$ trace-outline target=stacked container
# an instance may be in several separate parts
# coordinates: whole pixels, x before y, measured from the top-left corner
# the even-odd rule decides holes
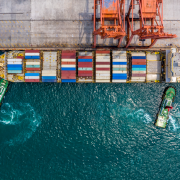
[[[122,83],[127,81],[127,56],[126,51],[112,51],[112,82],[118,82]]]
[[[40,62],[28,61],[26,63],[26,71],[40,71]]]
[[[7,68],[8,74],[21,74],[22,73],[23,65],[22,63],[23,57],[20,56],[15,59],[7,59]]]
[[[96,51],[96,82],[110,82],[110,51]]]
[[[132,73],[131,82],[145,82],[146,80],[146,57],[145,52],[133,52],[131,53],[132,57]]]
[[[40,74],[38,73],[25,73],[25,82],[40,82]]]
[[[161,75],[161,67],[160,54],[154,53],[148,53],[147,56],[147,81],[150,82],[155,82],[160,81]]]
[[[66,83],[72,82],[76,82],[76,51],[62,51],[61,58],[61,81],[64,82],[68,82]]]
[[[25,82],[40,82],[40,69],[41,71],[40,64],[41,64],[40,59],[40,51],[38,50],[25,50],[25,54],[26,64],[25,68],[26,68],[25,78]]]
[[[78,75],[79,81],[84,82],[92,82],[93,72],[93,61],[92,52],[79,52],[78,61]]]
[[[42,82],[57,82],[57,52],[43,52],[43,63],[42,78]]]
[[[40,59],[40,51],[38,50],[25,50],[25,59]]]

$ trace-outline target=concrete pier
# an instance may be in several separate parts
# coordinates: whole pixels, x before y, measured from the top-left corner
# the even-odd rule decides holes
[[[84,49],[92,47],[93,22],[92,20],[94,0],[22,0],[9,0],[7,1],[2,1],[0,4],[0,49],[5,48],[5,49],[18,48],[52,48],[56,49],[71,48],[82,48]],[[156,49],[165,49],[172,45],[180,46],[180,30],[180,13],[179,9],[180,5],[180,0],[164,0],[164,22],[165,32],[175,34],[178,36],[176,39],[158,40],[154,47]],[[97,45],[102,46],[116,46],[118,41],[110,39],[102,40],[99,38],[97,38]],[[141,45],[141,44],[136,36],[133,40],[133,45]],[[130,0],[126,0],[126,13],[129,7]],[[138,22],[134,22],[134,28],[140,24]],[[122,47],[126,44],[125,38],[122,43]],[[148,45],[149,41],[145,41],[143,45]]]

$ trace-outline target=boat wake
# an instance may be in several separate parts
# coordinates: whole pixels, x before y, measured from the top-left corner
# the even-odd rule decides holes
[[[18,143],[22,143],[29,139],[36,130],[39,125],[40,125],[41,121],[41,117],[37,115],[35,111],[31,105],[27,103],[13,104],[15,103],[10,104],[8,103],[4,103],[1,108],[0,115],[0,126],[2,130],[1,134],[3,132],[5,133],[0,135],[2,136],[6,136],[7,138],[2,140],[4,141],[10,145],[14,145]],[[8,130],[8,135],[7,133]]]

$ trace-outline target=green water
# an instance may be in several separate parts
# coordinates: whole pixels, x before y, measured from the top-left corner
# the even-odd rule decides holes
[[[100,179],[105,180],[119,180],[123,179],[128,180],[161,179],[166,180],[173,179],[179,179],[180,167],[180,102],[179,104],[180,85],[175,85],[177,92],[176,100],[173,104],[174,108],[171,112],[169,121],[166,129],[155,128],[153,124],[158,111],[164,89],[169,84],[49,84],[43,83],[35,84],[19,83],[14,83],[6,95],[0,111],[0,179],[3,180],[40,180],[79,180],[83,179],[92,180]]]

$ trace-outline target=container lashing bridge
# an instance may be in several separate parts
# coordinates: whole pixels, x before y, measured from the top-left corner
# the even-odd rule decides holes
[[[99,35],[101,36],[101,39],[112,38],[118,40],[118,47],[119,47],[121,43],[123,38],[126,34],[125,29],[125,0],[94,0],[94,14],[93,18],[94,24],[94,30],[93,35],[94,39],[93,46],[95,49],[96,45],[96,36]],[[100,8],[100,18],[97,18],[98,8],[99,6]],[[97,24],[95,23],[100,22],[100,27],[98,28],[96,28]]]
[[[129,10],[126,16],[127,26],[127,41],[126,48],[128,48],[129,47],[132,40],[135,35],[138,35],[140,41],[144,41],[147,39],[151,39],[151,44],[148,46],[139,46],[136,48],[149,48],[153,46],[159,38],[160,39],[174,38],[178,36],[171,34],[169,34],[164,32],[163,19],[163,0],[131,0]],[[139,7],[139,16],[138,18],[134,18],[133,10],[137,7],[138,5]],[[140,27],[139,29],[135,30],[134,29],[134,24],[133,26],[134,21],[139,21]],[[130,15],[131,13],[131,17],[130,19]],[[131,35],[130,37],[130,33],[131,31]],[[135,48],[137,47],[133,47],[131,48]]]

